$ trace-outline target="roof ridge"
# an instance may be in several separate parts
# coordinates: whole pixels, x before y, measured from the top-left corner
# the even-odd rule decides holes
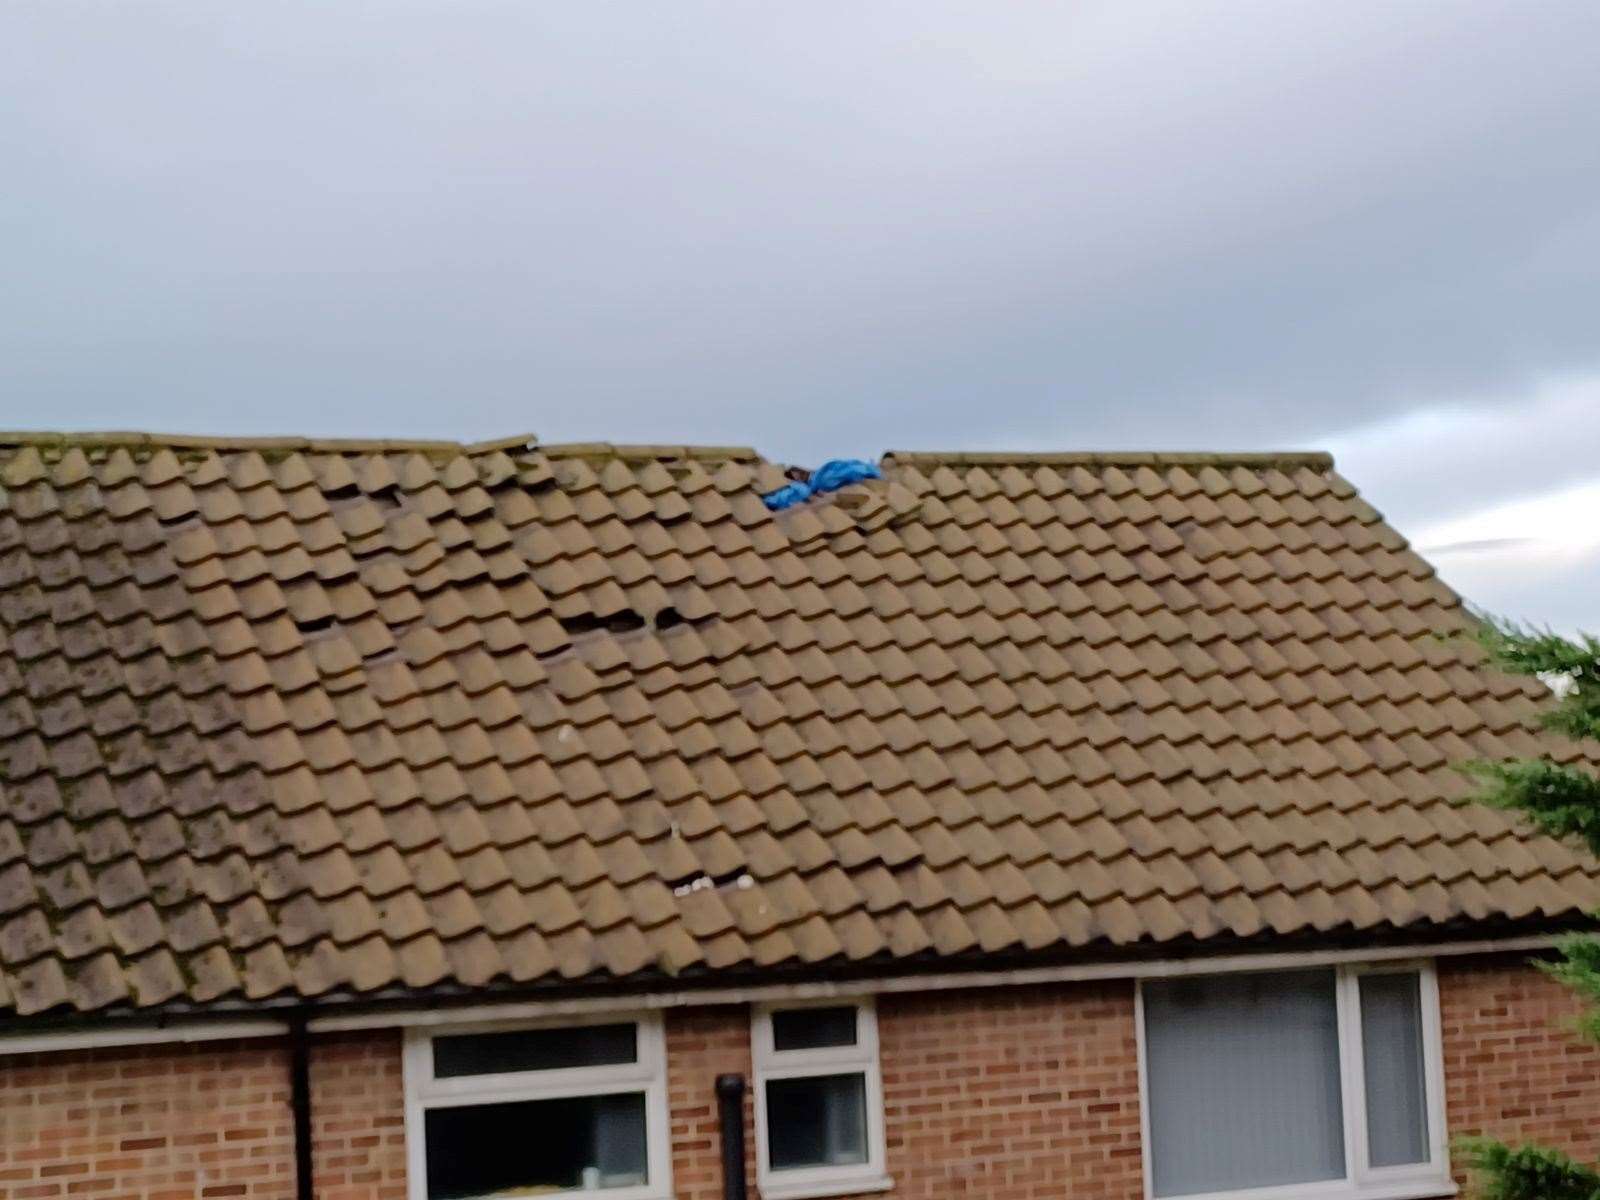
[[[0,451],[29,446],[45,449],[92,448],[249,450],[348,453],[404,452],[477,454],[509,449],[536,449],[550,457],[594,457],[639,460],[762,461],[762,454],[748,446],[587,442],[543,444],[531,433],[473,442],[444,439],[372,438],[323,438],[296,436],[201,435],[136,431],[27,431],[0,431]]]
[[[703,461],[763,461],[763,455],[753,447],[729,445],[660,444],[592,442],[541,444],[539,450],[548,457],[592,457],[631,460],[658,460],[691,459]]]
[[[1202,466],[1270,468],[1275,467],[1308,467],[1319,470],[1331,470],[1334,465],[1333,455],[1325,451],[1248,451],[1226,452],[1164,451],[1081,451],[1063,452],[1015,451],[950,452],[889,450],[884,453],[882,461],[907,464],[932,464],[974,466],[1000,465],[1193,467]]]
[[[47,448],[154,448],[359,453],[411,452],[476,454],[511,449],[537,449],[549,457],[762,462],[765,457],[753,446],[590,442],[541,444],[532,433],[473,442],[445,439],[403,438],[324,438],[297,436],[200,435],[141,431],[69,431],[23,430],[0,432],[0,450],[28,446]],[[1035,451],[926,451],[886,450],[880,460],[885,463],[961,466],[1022,465],[1055,466],[1213,466],[1259,468],[1288,467],[1333,470],[1333,455],[1325,451]]]
[[[536,435],[526,434],[476,442],[443,439],[403,438],[321,438],[298,436],[199,435],[140,431],[0,431],[0,450],[24,446],[66,448],[158,448],[236,450],[292,450],[354,453],[372,453],[402,451],[484,453],[499,449],[538,446]]]

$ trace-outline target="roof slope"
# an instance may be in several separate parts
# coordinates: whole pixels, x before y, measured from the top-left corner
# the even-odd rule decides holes
[[[1460,603],[1320,456],[892,456],[885,476],[775,516],[760,501],[784,474],[747,450],[640,447],[206,441],[111,435],[0,440],[0,1007],[18,1014],[371,997],[500,985],[569,984],[1129,950],[1274,935],[1318,936],[1572,918],[1600,902],[1595,866],[1497,813],[1447,802],[1462,789],[1450,761],[1536,750],[1522,729],[1536,690],[1474,669],[1470,649],[1432,635],[1464,624]]]

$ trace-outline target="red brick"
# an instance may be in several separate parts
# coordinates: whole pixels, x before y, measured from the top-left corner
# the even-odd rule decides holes
[[[1583,1008],[1574,992],[1529,966],[1524,955],[1464,960],[1441,960],[1439,966],[1447,1122],[1451,1137],[1487,1135],[1515,1143],[1534,1142],[1563,1149],[1581,1161],[1592,1163],[1600,1157],[1600,1049],[1574,1035],[1572,1024]]]
[[[1142,1193],[1139,1096],[1131,982],[883,996],[878,1003],[888,1154],[896,1200],[1054,1200],[1140,1200]],[[0,1200],[105,1195],[127,1200],[193,1200],[194,1196],[293,1200],[294,1173],[287,1048],[281,1042],[257,1041],[113,1049],[0,1058]],[[1590,1162],[1600,1155],[1600,1053],[1569,1032],[1580,1006],[1571,993],[1512,956],[1440,962],[1448,1125],[1453,1136],[1476,1133],[1553,1143]],[[396,1031],[318,1037],[312,1055],[314,1160],[319,1200],[406,1200],[401,1038]],[[665,1016],[674,1189],[677,1200],[721,1200],[722,1188],[715,1077],[733,1071],[752,1081],[747,1007],[672,1010]],[[747,1174],[754,1183],[753,1105],[746,1099]]]

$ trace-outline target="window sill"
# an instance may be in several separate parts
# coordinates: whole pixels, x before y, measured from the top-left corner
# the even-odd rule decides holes
[[[1458,1196],[1460,1189],[1449,1176],[1413,1178],[1387,1181],[1359,1186],[1346,1182],[1245,1189],[1161,1198],[1154,1200],[1446,1200]]]
[[[885,1175],[870,1175],[847,1179],[786,1181],[770,1179],[757,1183],[761,1200],[812,1200],[823,1197],[845,1197],[890,1191],[894,1185],[893,1178]]]

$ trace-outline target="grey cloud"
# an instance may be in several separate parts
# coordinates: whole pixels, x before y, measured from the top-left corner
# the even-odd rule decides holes
[[[1368,499],[1412,528],[1515,499],[1548,494],[1595,478],[1600,457],[1600,376],[1545,381],[1530,394],[1508,397],[1499,406],[1425,408],[1317,439],[1333,451],[1341,471],[1361,487]]]
[[[1600,74],[1591,69],[1600,11],[1588,2],[1333,5],[1261,0],[1005,5],[942,2],[779,6],[705,2],[530,5],[472,0],[227,5],[13,0],[0,14],[0,143],[11,174],[0,201],[9,283],[0,302],[0,385],[14,424],[484,435],[529,427],[547,438],[744,440],[801,460],[899,445],[1290,445],[1442,399],[1487,411],[1551,375],[1600,367],[1592,324],[1600,234]]]
[[[1425,546],[1420,549],[1422,553],[1432,559],[1436,559],[1454,555],[1494,552],[1516,549],[1528,549],[1536,547],[1540,544],[1537,538],[1488,538]]]
[[[741,441],[799,462],[896,448],[1333,447],[1346,474],[1407,531],[1591,478],[1600,454],[1600,71],[1600,7],[1587,0],[1402,4],[1379,0],[1079,0],[1075,3],[877,2],[342,0],[220,5],[199,0],[11,0],[0,8],[0,401],[4,426],[478,437],[532,429],[547,440]],[[1443,548],[1444,574],[1485,608],[1558,623],[1600,625],[1600,558],[1532,561],[1518,545]]]
[[[1439,560],[1441,577],[1479,610],[1571,635],[1576,632],[1600,633],[1600,547],[1586,554],[1530,560],[1517,554],[1500,557],[1491,554]]]

